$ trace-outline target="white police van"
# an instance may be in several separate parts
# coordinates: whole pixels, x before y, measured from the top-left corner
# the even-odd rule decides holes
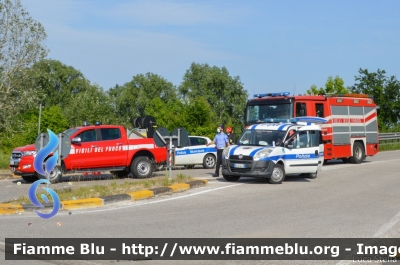
[[[327,122],[326,119],[315,117],[298,117],[290,120],[291,123],[268,123],[256,124],[248,127],[243,133],[238,141],[238,145],[233,145],[225,148],[223,152],[222,167],[222,174],[225,179],[229,181],[235,181],[242,177],[250,177],[267,178],[273,184],[280,184],[285,179],[285,175],[292,174],[301,174],[306,177],[311,178],[317,178],[317,171],[321,170],[324,159],[324,149],[321,132],[321,128],[318,124]]]

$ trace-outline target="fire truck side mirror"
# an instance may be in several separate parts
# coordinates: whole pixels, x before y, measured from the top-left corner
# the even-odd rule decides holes
[[[79,137],[74,137],[71,142],[71,143],[76,144],[82,143],[81,142],[81,138]]]

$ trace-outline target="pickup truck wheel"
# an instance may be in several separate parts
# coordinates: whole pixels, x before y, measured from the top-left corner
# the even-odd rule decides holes
[[[152,172],[153,166],[149,158],[147,157],[142,156],[134,159],[131,165],[131,171],[134,177],[141,178],[147,178],[151,176]]]
[[[353,146],[353,155],[350,159],[351,162],[356,164],[360,164],[364,159],[365,156],[364,149],[361,143],[357,142],[355,142]]]
[[[216,160],[215,156],[211,154],[208,154],[204,157],[203,162],[203,167],[207,169],[209,169],[214,168],[216,164]]]
[[[55,166],[53,170],[50,172],[49,177],[49,181],[53,184],[60,182],[61,182],[62,178],[62,168],[59,166]],[[39,174],[40,179],[47,179],[47,177]]]
[[[239,176],[233,176],[227,175],[223,175],[223,178],[228,181],[236,181],[241,177]]]
[[[27,182],[30,183],[34,182],[39,179],[38,178],[36,175],[32,175],[30,176],[22,176],[22,179]]]
[[[279,164],[276,164],[274,168],[271,176],[269,180],[270,183],[273,184],[281,184],[282,182],[285,178],[285,172],[283,166]]]

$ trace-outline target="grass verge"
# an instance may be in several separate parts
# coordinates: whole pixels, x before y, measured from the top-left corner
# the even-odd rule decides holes
[[[143,179],[145,180],[131,182],[127,181],[123,183],[119,184],[113,182],[107,185],[96,185],[87,187],[83,187],[75,188],[71,187],[60,189],[55,189],[61,201],[67,200],[71,200],[100,197],[127,193],[141,190],[167,186],[172,184],[176,184],[183,183],[192,179],[192,177],[183,174],[179,174],[174,178],[169,179],[168,176],[149,179]],[[7,201],[3,203],[22,204],[29,204],[31,203],[28,197],[24,196],[21,196],[15,200]],[[38,196],[38,200],[43,203],[42,198]]]
[[[381,143],[379,145],[379,151],[384,151],[399,150],[400,148],[400,141],[396,140],[391,140],[387,141],[381,141]]]

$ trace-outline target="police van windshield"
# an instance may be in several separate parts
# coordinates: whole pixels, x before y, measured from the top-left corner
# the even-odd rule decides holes
[[[286,133],[286,131],[264,130],[250,130],[250,129],[244,131],[238,142],[240,146],[241,145],[263,146],[273,146],[274,142],[276,146],[281,145],[285,137]]]
[[[254,124],[261,122],[289,122],[293,116],[292,109],[292,104],[288,103],[286,104],[267,104],[251,105],[247,106],[246,117],[245,116],[246,125]]]

